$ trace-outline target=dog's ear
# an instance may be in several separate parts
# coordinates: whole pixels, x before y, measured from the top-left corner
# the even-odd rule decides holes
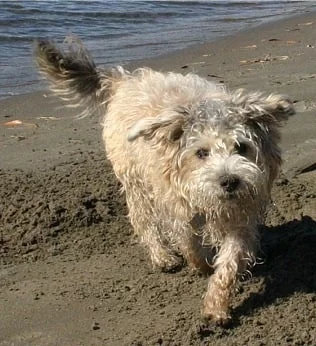
[[[279,126],[282,121],[287,120],[289,116],[295,113],[294,107],[292,101],[286,96],[277,94],[273,94],[266,96],[260,93],[244,94],[243,91],[237,91],[233,96],[233,104],[236,104],[241,111],[240,111],[244,117],[244,121],[249,124],[255,124],[261,127],[265,127],[267,130],[271,127],[275,126]]]
[[[138,121],[129,129],[128,136],[128,141],[133,141],[139,137],[143,137],[148,140],[153,138],[155,136],[162,138],[170,142],[174,142],[178,141],[181,137],[183,133],[183,128],[186,118],[184,114],[176,111],[169,111],[161,114],[157,117],[150,117],[142,119]]]
[[[278,144],[280,140],[280,133],[279,128],[282,121],[287,120],[289,116],[295,113],[293,104],[289,98],[283,95],[273,94],[266,96],[260,93],[244,94],[242,92],[236,95],[236,98],[233,103],[237,106],[237,113],[241,117],[241,121],[251,129],[251,135],[260,143],[261,151],[266,159],[267,169],[269,176],[269,189],[271,189],[272,183],[279,171],[279,168],[282,162],[280,150]]]

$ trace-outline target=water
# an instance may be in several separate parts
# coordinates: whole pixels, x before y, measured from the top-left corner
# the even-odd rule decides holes
[[[148,58],[170,52],[194,44],[206,42],[258,24],[284,16],[302,13],[316,8],[316,1],[207,1],[118,1],[104,0],[90,1],[86,0],[74,1],[67,0],[59,1],[17,1],[9,0],[0,2],[0,99],[14,95],[39,90],[45,85],[40,81],[32,59],[32,49],[33,41],[37,38],[52,38],[62,43],[65,36],[72,34],[80,37],[91,52],[96,62],[103,65],[123,64],[133,60]]]

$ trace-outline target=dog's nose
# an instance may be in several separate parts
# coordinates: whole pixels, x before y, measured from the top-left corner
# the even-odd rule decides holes
[[[234,175],[227,175],[225,176],[220,177],[220,184],[223,189],[228,192],[232,192],[236,190],[238,187],[240,183],[240,178]]]

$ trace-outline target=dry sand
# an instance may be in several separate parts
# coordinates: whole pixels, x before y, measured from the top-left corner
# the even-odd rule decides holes
[[[73,119],[74,112],[59,107],[61,103],[45,91],[34,94],[16,97],[1,102],[0,121],[0,345],[118,345],[316,345],[316,115],[316,13],[306,15],[267,25],[231,37],[149,61],[134,63],[134,67],[144,65],[167,71],[192,72],[235,88],[257,89],[288,94],[296,102],[297,114],[289,120],[283,131],[284,166],[281,177],[277,180],[273,189],[273,202],[268,211],[266,226],[262,227],[263,263],[254,267],[252,279],[245,281],[234,299],[233,324],[228,330],[206,325],[200,320],[201,297],[205,289],[208,279],[185,268],[176,273],[162,273],[153,271],[142,248],[136,243],[126,216],[126,206],[102,147],[100,119],[96,116],[78,120]],[[20,120],[23,124],[4,125],[15,120]]]

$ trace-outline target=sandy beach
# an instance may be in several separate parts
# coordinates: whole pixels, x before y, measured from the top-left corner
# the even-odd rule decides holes
[[[97,115],[78,120],[74,117],[79,111],[64,108],[62,103],[47,90],[31,94],[14,97],[0,101],[0,346],[104,345],[115,346],[135,345],[192,346],[207,345],[316,345],[316,67],[316,13],[308,13],[304,15],[269,24],[206,44],[188,48],[170,55],[131,64],[131,69],[145,65],[159,70],[186,73],[192,72],[226,85],[232,89],[241,88],[286,94],[294,101],[297,112],[282,129],[282,146],[284,161],[282,171],[273,188],[272,199],[262,231],[262,262],[254,268],[252,277],[243,282],[234,300],[232,326],[227,329],[205,324],[200,317],[201,297],[207,284],[207,278],[185,267],[177,273],[161,273],[152,269],[145,253],[134,238],[128,221],[125,200],[105,155],[101,137],[101,118]]]

